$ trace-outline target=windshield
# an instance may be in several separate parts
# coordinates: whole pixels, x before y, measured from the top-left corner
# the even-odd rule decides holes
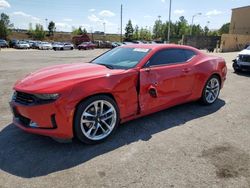
[[[19,44],[26,44],[28,43],[24,41],[20,41]]]
[[[245,49],[250,50],[250,46],[249,46]]]
[[[151,49],[139,48],[116,48],[112,50],[111,50],[97,58],[92,61],[92,63],[100,64],[105,66],[105,65],[110,68],[111,67],[115,69],[127,69],[135,67],[140,61],[141,60],[147,55],[150,50]]]

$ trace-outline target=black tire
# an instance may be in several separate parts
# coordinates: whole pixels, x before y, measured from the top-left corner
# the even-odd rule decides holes
[[[221,86],[221,82],[219,76],[215,75],[214,75],[210,77],[207,81],[203,89],[202,94],[200,101],[203,105],[211,105],[216,102],[220,93]],[[207,86],[212,79],[216,79],[217,80],[219,85],[218,88],[219,88],[218,93],[215,100],[213,101],[212,102],[207,100],[206,94]]]
[[[62,51],[65,49],[61,48],[59,49]]]
[[[74,134],[77,139],[84,143],[89,144],[97,144],[103,142],[111,136],[115,131],[119,124],[120,120],[120,116],[118,107],[116,103],[111,97],[104,95],[99,95],[88,98],[79,104],[76,110],[74,121]],[[116,115],[116,121],[114,126],[112,130],[105,138],[98,140],[92,140],[85,136],[81,128],[81,118],[83,113],[89,105],[96,101],[99,101],[102,100],[109,102],[114,107]]]
[[[75,48],[71,47],[71,51],[72,50]]]
[[[236,62],[233,63],[233,68],[235,73],[239,73],[242,72],[242,71],[239,66],[238,66]]]

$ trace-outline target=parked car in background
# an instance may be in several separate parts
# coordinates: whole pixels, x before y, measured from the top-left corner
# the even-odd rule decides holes
[[[122,43],[118,42],[112,42],[111,46],[112,44],[112,48],[114,48],[124,45]]]
[[[0,39],[0,48],[8,48],[9,46],[6,40]]]
[[[94,49],[98,46],[97,45],[91,42],[84,42],[77,47],[79,51],[80,50],[85,50]]]
[[[35,41],[31,40],[26,40],[26,41],[30,46],[31,49],[33,45],[34,45]]]
[[[19,40],[13,39],[9,41],[9,47],[12,48],[16,48],[16,45],[18,41]]]
[[[50,67],[37,71],[16,82],[12,99],[10,103],[14,118],[13,123],[20,128],[27,132],[59,138],[70,139],[74,137],[87,144],[94,144],[102,142],[110,136],[116,129],[119,124],[152,113],[177,105],[184,103],[198,100],[207,105],[215,103],[226,79],[227,69],[225,60],[219,57],[209,56],[202,52],[194,48],[188,46],[187,45],[129,45],[115,48],[94,59],[89,63],[63,64]]]
[[[39,45],[39,48],[37,49],[44,50],[52,50],[52,44],[48,42],[43,42],[39,43],[38,47]]]
[[[15,48],[20,49],[29,49],[30,47],[30,45],[25,41],[18,41],[15,46]]]
[[[245,70],[250,71],[250,46],[248,46],[248,47],[240,52],[235,60],[233,60],[233,68],[235,72],[240,72]]]
[[[33,49],[39,49],[39,45],[41,44],[41,41],[34,41],[33,45],[30,47]]]
[[[68,42],[62,43],[64,42],[56,42],[52,43],[52,45],[53,50],[56,50],[54,51],[59,50],[73,50],[74,49],[74,45]]]
[[[123,42],[123,45],[132,45],[136,43],[130,42]]]

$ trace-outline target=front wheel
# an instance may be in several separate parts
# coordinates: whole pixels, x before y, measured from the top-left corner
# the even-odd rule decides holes
[[[82,102],[78,107],[76,113],[74,124],[75,136],[81,141],[88,144],[95,144],[100,143],[107,139],[114,132],[118,125],[120,120],[119,117],[119,111],[116,103],[113,99],[109,97],[104,95],[95,96],[88,99]]]
[[[215,76],[210,77],[208,81],[207,81],[202,93],[201,102],[206,105],[210,105],[214,103],[218,98],[220,92],[221,86],[221,84],[218,76],[214,75]]]

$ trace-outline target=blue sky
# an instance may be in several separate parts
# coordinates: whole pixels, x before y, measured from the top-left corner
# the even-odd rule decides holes
[[[132,20],[133,25],[137,24],[140,27],[146,27],[151,28],[160,14],[162,20],[165,21],[168,19],[169,7],[169,0],[87,0],[8,0],[0,0],[0,13],[3,12],[7,13],[10,17],[12,22],[16,28],[28,29],[29,23],[33,24],[38,23],[46,25],[45,19],[52,20],[56,23],[56,27],[58,31],[72,31],[72,27],[77,27],[81,26],[86,28],[90,32],[91,30],[96,31],[103,31],[104,29],[103,23],[106,22],[106,33],[118,33],[120,29],[120,5],[123,4],[124,10],[124,28],[129,18]],[[223,23],[230,22],[231,16],[231,9],[233,8],[250,5],[250,0],[209,0],[205,1],[197,0],[172,0],[172,21],[176,21],[183,14],[190,24],[193,15],[199,13],[203,14],[195,17],[194,22],[195,24],[199,24],[203,27],[207,25],[211,29],[219,29]]]

